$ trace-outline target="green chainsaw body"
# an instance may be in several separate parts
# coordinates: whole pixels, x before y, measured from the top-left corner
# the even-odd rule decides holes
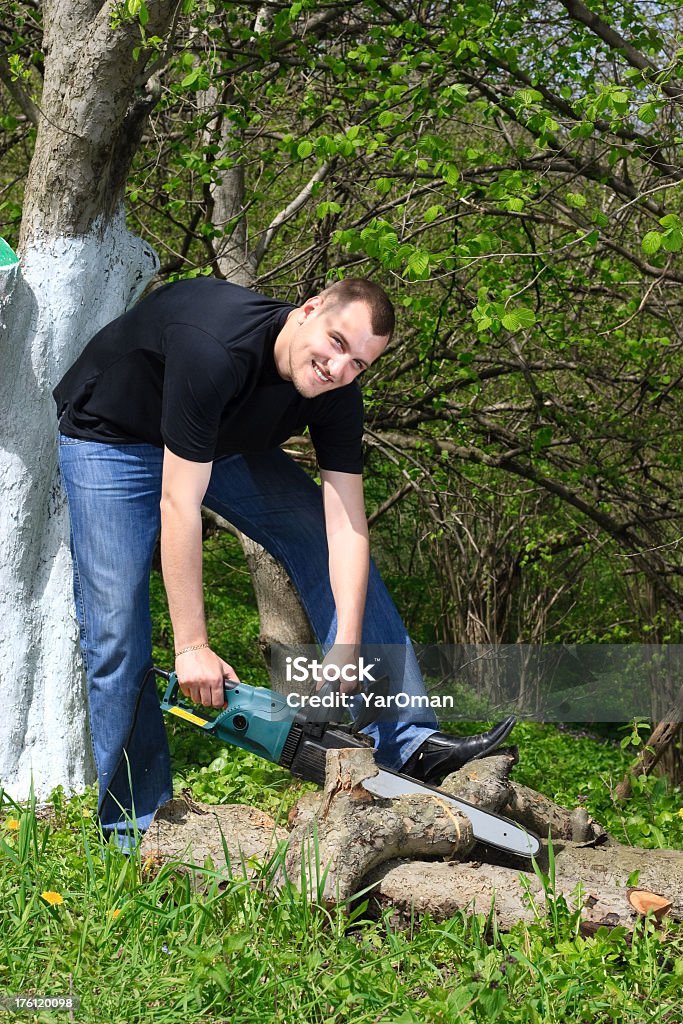
[[[212,718],[178,700],[178,682],[175,674],[155,669],[157,674],[169,681],[161,705],[163,711],[197,728],[223,742],[234,745],[284,767],[299,777],[320,784],[324,782],[327,749],[358,746],[373,746],[372,741],[343,725],[326,722],[325,714],[305,713],[288,703],[286,696],[266,688],[225,681],[225,707]],[[319,695],[323,698],[331,688],[326,683]]]

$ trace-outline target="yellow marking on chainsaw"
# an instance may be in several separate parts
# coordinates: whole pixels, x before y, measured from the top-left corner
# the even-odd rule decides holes
[[[202,718],[189,712],[182,708],[178,707],[171,707],[167,710],[172,714],[182,718],[196,725],[203,726],[210,720]]]

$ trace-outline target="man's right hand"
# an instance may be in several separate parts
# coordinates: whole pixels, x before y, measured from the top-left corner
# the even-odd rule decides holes
[[[179,686],[184,695],[196,703],[221,709],[225,705],[224,686],[224,679],[239,683],[239,678],[233,668],[210,649],[206,647],[180,654],[176,657],[175,668]]]

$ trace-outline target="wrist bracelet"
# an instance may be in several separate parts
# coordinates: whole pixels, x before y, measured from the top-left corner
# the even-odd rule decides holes
[[[209,648],[209,643],[207,642],[189,646],[182,649],[176,652],[175,656],[176,658],[186,653],[187,653],[205,648]]]

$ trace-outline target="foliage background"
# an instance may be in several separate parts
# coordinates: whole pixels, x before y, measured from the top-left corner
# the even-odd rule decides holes
[[[128,221],[161,252],[163,278],[200,273],[226,274],[297,302],[341,274],[373,275],[385,283],[400,309],[400,329],[391,353],[368,378],[368,490],[378,552],[420,637],[445,642],[678,640],[680,629],[680,521],[681,227],[680,8],[668,4],[484,2],[395,4],[380,2],[268,4],[184,1],[171,47],[146,33],[146,4],[131,0],[114,6],[115,17],[139,19],[142,43],[159,54],[149,88],[157,100],[128,184]],[[6,2],[0,32],[7,54],[1,76],[2,232],[16,243],[24,180],[34,137],[43,65],[40,3]]]

